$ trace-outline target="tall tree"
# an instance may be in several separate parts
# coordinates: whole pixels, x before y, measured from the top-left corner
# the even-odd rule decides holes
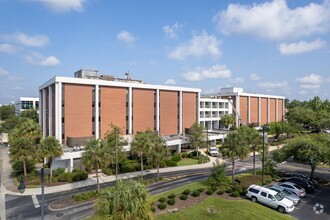
[[[204,126],[196,122],[190,127],[189,132],[187,135],[191,146],[195,149],[195,152],[198,152],[198,148],[201,146],[204,146],[206,143],[206,134],[202,131],[205,129]]]
[[[232,186],[234,185],[235,175],[235,160],[236,158],[243,159],[248,155],[249,151],[248,147],[245,142],[242,135],[238,132],[234,132],[229,134],[228,134],[224,141],[223,147],[222,148],[222,152],[224,156],[229,158],[232,164]]]
[[[217,159],[213,164],[213,169],[211,174],[208,179],[212,184],[213,186],[220,187],[224,184],[228,182],[227,175],[225,169],[226,166],[225,163],[219,163],[221,162]]]
[[[150,196],[145,186],[141,183],[137,181],[131,180],[119,180],[115,187],[104,190],[99,197],[96,202],[95,206],[96,214],[106,219],[121,220],[130,220],[139,219],[150,220],[154,218],[151,209]]]
[[[24,111],[23,110],[20,114],[20,117],[24,118],[28,118],[31,119],[37,123],[39,123],[39,115],[36,109],[30,108],[32,109],[28,109]]]
[[[85,152],[83,153],[82,162],[85,166],[91,169],[94,169],[96,173],[97,181],[97,192],[100,192],[99,177],[99,170],[101,167],[105,167],[109,165],[110,161],[110,155],[109,150],[105,141],[101,140],[92,139],[86,143]]]
[[[4,106],[0,106],[0,120],[3,121],[8,119],[11,115],[15,115],[15,105],[2,105]]]
[[[250,150],[253,154],[253,174],[256,175],[255,162],[256,164],[256,152],[261,150],[262,144],[262,136],[259,131],[256,130],[247,126],[241,126],[238,130],[238,131],[243,137],[243,139],[246,143]]]
[[[168,148],[165,143],[165,141],[156,134],[153,134],[152,137],[152,143],[151,160],[156,163],[157,169],[157,179],[159,182],[159,173],[160,163],[166,159],[167,158],[168,158],[170,153]]]
[[[49,182],[52,182],[52,163],[55,157],[57,157],[61,156],[63,152],[62,149],[62,148],[59,142],[56,138],[52,136],[47,136],[49,137],[44,138],[39,145],[37,153],[38,153],[38,156],[49,159],[50,167],[50,175]]]
[[[229,127],[234,125],[235,121],[235,116],[232,114],[226,114],[221,117],[221,122],[225,124],[225,127],[229,128]]]
[[[141,179],[143,182],[143,157],[148,156],[149,156],[152,148],[152,140],[151,136],[152,132],[150,129],[148,129],[144,132],[138,132],[135,136],[134,140],[131,143],[131,151],[133,154],[137,154],[141,161],[140,160],[141,166]]]

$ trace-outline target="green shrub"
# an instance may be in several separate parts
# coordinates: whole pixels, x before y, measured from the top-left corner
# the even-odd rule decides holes
[[[204,155],[200,155],[199,157],[198,155],[198,164],[201,164],[206,163],[210,161],[210,158],[209,157]]]
[[[181,157],[180,154],[176,154],[172,156],[171,160],[177,162],[181,161]]]
[[[52,171],[53,177],[56,177],[63,173],[65,173],[65,168],[60,168],[56,169]]]
[[[217,193],[218,195],[222,195],[226,192],[225,191],[224,189],[220,189]]]
[[[171,160],[167,160],[169,161],[166,161],[166,165],[169,167],[173,167],[177,166],[177,162]]]
[[[208,195],[211,195],[215,192],[213,190],[209,189],[206,191],[207,196]]]
[[[189,190],[191,189],[187,189],[183,191],[182,194],[189,195],[191,191]]]
[[[57,178],[59,182],[75,182],[87,179],[88,177],[88,173],[86,171],[78,170],[73,170],[73,172],[71,173],[69,172],[60,174]]]
[[[169,200],[168,198],[167,204],[170,205],[174,205],[176,202],[174,198],[170,198]]]
[[[182,158],[186,158],[187,157],[187,153],[185,152],[181,154],[181,156]]]
[[[23,162],[21,161],[14,161],[12,164],[12,168],[16,176],[23,174],[24,172]],[[36,161],[33,159],[29,159],[26,164],[27,173],[33,172],[34,168]]]
[[[165,197],[161,197],[161,199],[160,197],[158,201],[161,203],[165,202],[166,200],[166,198]]]
[[[170,198],[175,198],[177,196],[173,193],[172,193],[167,197]]]
[[[200,195],[200,191],[196,190],[192,192],[194,193],[190,194],[194,197],[199,197]]]
[[[227,193],[232,193],[233,191],[233,189],[232,188],[228,188],[224,191]]]
[[[200,188],[196,190],[199,191],[201,193],[206,189],[204,188]]]
[[[232,197],[239,197],[240,193],[237,191],[233,191],[231,194]]]
[[[166,209],[167,205],[166,203],[162,202],[163,203],[159,203],[158,206],[159,209],[162,210]]]
[[[125,165],[121,166],[120,171],[123,173],[134,172],[136,171],[136,167],[132,164],[123,164]]]
[[[107,175],[111,175],[115,173],[114,172],[113,169],[112,169],[108,167],[109,168],[104,168],[103,167],[102,172]]]
[[[186,194],[182,194],[179,198],[182,200],[186,200],[188,197],[188,195]]]
[[[166,162],[165,161],[161,161],[160,164],[160,168],[162,168],[166,167]]]
[[[151,210],[154,214],[156,210],[156,209],[153,205],[151,208]]]

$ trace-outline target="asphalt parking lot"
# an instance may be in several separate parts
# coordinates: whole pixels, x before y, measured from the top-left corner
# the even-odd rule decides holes
[[[316,187],[313,193],[306,194],[306,195],[303,199],[302,197],[301,203],[297,206],[296,207],[293,212],[288,214],[300,220],[329,220],[330,218],[330,186],[325,186],[321,185],[321,186]]]

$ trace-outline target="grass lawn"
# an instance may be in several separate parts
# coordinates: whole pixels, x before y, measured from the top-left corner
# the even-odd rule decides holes
[[[200,188],[206,188],[208,186],[208,182],[206,179],[205,181],[197,182],[185,185],[181,187],[177,188],[174,189],[163,193],[152,196],[152,200],[155,201],[162,197],[166,197],[172,193],[177,194],[175,195],[180,195],[184,190],[189,189],[192,191],[196,190]]]
[[[247,200],[230,200],[219,198],[213,197],[209,197],[202,202],[198,204],[182,210],[176,213],[172,214],[167,214],[156,217],[160,220],[170,220],[175,219],[186,220],[195,220],[220,219],[247,220],[251,219],[256,220],[260,219],[261,220],[265,219],[284,220],[293,219],[288,215],[279,213],[275,210]],[[207,211],[208,208],[214,208],[218,211],[216,213],[212,214]]]
[[[180,166],[193,165],[198,164],[198,160],[190,158],[182,158],[181,161],[178,162],[177,165]]]

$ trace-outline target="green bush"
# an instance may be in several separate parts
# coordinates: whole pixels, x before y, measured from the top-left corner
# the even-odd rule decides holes
[[[240,193],[237,191],[233,191],[231,194],[232,197],[239,197]]]
[[[69,172],[60,174],[57,178],[59,182],[75,182],[85,180],[88,178],[88,173],[86,171],[78,170],[73,170],[73,172],[71,173]]]
[[[201,193],[206,189],[204,188],[200,188],[196,190],[199,191]]]
[[[196,190],[192,192],[194,193],[190,194],[194,197],[199,197],[200,195],[200,191]]]
[[[181,161],[181,157],[180,154],[176,154],[172,156],[171,160],[177,162]]]
[[[139,171],[140,169],[140,165],[138,161],[134,160],[126,160],[124,164],[122,164],[121,168],[120,166],[120,171],[123,173],[132,172]]]
[[[171,160],[167,160],[169,161],[166,161],[166,165],[169,167],[173,167],[177,166],[177,162]]]
[[[182,200],[186,200],[188,197],[188,195],[186,194],[182,194],[179,198]]]
[[[233,191],[233,189],[232,188],[228,188],[224,191],[227,193],[232,193]]]
[[[165,161],[161,161],[160,164],[160,168],[162,168],[166,167],[166,162]]]
[[[226,192],[225,191],[224,189],[220,189],[217,193],[218,195],[222,195]]]
[[[12,168],[16,176],[18,176],[24,173],[24,171],[23,162],[21,161],[14,161],[12,165]],[[29,159],[26,164],[27,173],[33,172],[34,168],[36,161],[33,159]]]
[[[56,177],[62,174],[63,173],[65,173],[65,168],[59,168],[57,169],[56,169],[52,171],[53,177]]]
[[[82,193],[74,195],[72,195],[72,197],[76,202],[80,202],[89,200],[97,197],[98,195],[99,194],[95,191],[89,191],[91,192]]]
[[[206,163],[210,161],[209,157],[204,155],[200,155],[199,157],[198,155],[198,164],[201,164]]]
[[[215,192],[213,190],[209,189],[206,191],[207,196],[208,195],[211,195]]]
[[[161,203],[165,202],[166,200],[166,198],[165,197],[161,197],[161,199],[160,197],[158,201]]]
[[[183,191],[182,194],[189,195],[191,191],[189,190],[191,189],[187,189]]]
[[[167,197],[170,198],[175,198],[177,196],[173,193],[172,193]]]
[[[103,168],[102,170],[102,174],[103,173],[107,175],[111,175],[115,173],[114,170],[108,167],[107,168]]]
[[[186,158],[187,157],[187,153],[185,152],[181,154],[181,156],[182,158]]]
[[[174,198],[170,198],[169,200],[168,198],[167,204],[170,205],[174,205],[176,202]]]
[[[151,208],[151,210],[154,214],[156,210],[156,209],[153,205]]]
[[[159,203],[158,206],[159,209],[162,210],[166,209],[167,205],[166,203],[162,202],[163,203]]]

